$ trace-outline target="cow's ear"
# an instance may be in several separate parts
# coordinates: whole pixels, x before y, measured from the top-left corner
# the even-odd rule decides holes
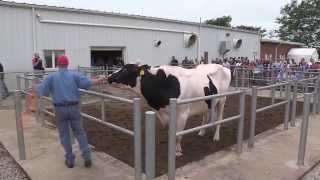
[[[141,69],[146,70],[150,70],[151,66],[150,66],[146,64],[139,66],[140,71]]]
[[[149,70],[151,67],[148,65],[141,65],[141,67],[140,65],[138,69],[139,73],[139,76],[143,76],[145,73],[145,71]]]

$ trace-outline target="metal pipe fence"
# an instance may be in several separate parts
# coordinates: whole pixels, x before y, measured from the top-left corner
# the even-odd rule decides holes
[[[148,112],[145,112],[145,137],[146,144],[145,147],[145,168],[146,180],[154,180],[155,178],[155,156],[156,152],[155,143],[156,131],[155,127],[156,125],[156,121],[155,112],[150,111],[146,111]]]
[[[82,107],[82,100],[80,100],[81,117],[92,121],[97,122],[109,128],[116,130],[133,137],[134,141],[134,156],[135,180],[142,180],[142,154],[141,129],[141,102],[140,98],[128,99],[124,98],[101,93],[89,90],[79,89],[79,90],[83,96],[84,94],[94,96],[99,98],[103,103],[105,99],[110,99],[118,101],[129,104],[133,105],[133,120],[134,126],[133,130],[130,130],[111,123],[106,121],[102,118],[97,118],[83,112]],[[16,90],[15,93],[16,118],[17,126],[17,131],[18,143],[20,158],[22,160],[26,158],[24,139],[23,133],[22,122],[22,115],[21,117],[22,109],[22,101],[21,94],[31,95],[28,91],[29,86],[30,86],[29,82],[37,79],[29,76],[25,77],[26,76],[17,76],[17,81],[18,85],[21,89]],[[44,117],[45,114],[55,118],[54,108],[52,108],[53,112],[49,111],[43,104],[44,100],[48,101],[52,104],[52,98],[50,97],[43,96],[39,98],[38,108],[38,112],[36,114],[36,119],[40,119],[42,126],[46,124]],[[25,88],[21,88],[21,80],[25,80],[24,87]],[[101,113],[103,114],[106,112],[102,111]]]
[[[245,96],[246,92],[243,90],[235,91],[214,95],[181,100],[175,99],[170,99],[169,114],[170,112],[168,144],[168,178],[171,180],[175,179],[176,155],[176,141],[177,137],[197,131],[209,128],[232,121],[238,120],[238,128],[236,149],[238,153],[242,153],[244,125],[245,101]],[[320,112],[320,76],[316,76],[313,72],[315,76],[299,80],[284,82],[261,87],[253,86],[251,93],[251,113],[248,146],[253,148],[255,135],[256,114],[263,111],[285,105],[284,130],[288,129],[288,124],[295,125],[297,100],[303,97],[313,96],[313,112]],[[97,97],[101,103],[101,109],[102,113],[100,118],[94,117],[81,111],[81,117],[97,122],[103,125],[134,137],[135,175],[135,179],[142,179],[141,138],[141,104],[140,99],[136,98],[132,100],[107,94],[100,93],[95,91],[80,89],[81,94]],[[212,105],[216,100],[228,96],[239,96],[239,113],[234,116],[226,118],[220,121],[213,121],[213,115],[214,111],[212,107],[209,113],[211,121],[207,124],[184,130],[177,132],[177,109],[179,105],[192,103],[202,101],[211,101]],[[106,122],[105,112],[105,99],[110,99],[133,105],[134,121],[134,130],[130,130],[108,122]],[[20,158],[25,160],[25,152],[23,132],[23,128],[19,129],[21,121],[21,94],[30,94],[28,90],[31,84],[37,77],[35,75],[25,74],[25,76],[17,75],[17,90],[15,96],[17,130]],[[145,170],[147,179],[154,179],[155,173],[155,129],[155,114],[152,112],[146,112],[146,157],[145,161],[146,166]],[[38,104],[39,110],[37,113],[37,119],[44,125],[46,123],[43,118],[44,114],[54,117],[55,113],[50,111],[43,105],[45,101],[53,102],[50,97],[41,97]],[[271,104],[267,106],[257,108],[258,91],[270,90]],[[299,147],[298,164],[304,158],[306,135],[301,135],[301,139],[302,143]],[[276,98],[275,93],[278,88],[280,91],[280,102],[275,102]],[[310,110],[303,110],[308,114],[303,116],[309,116]],[[305,103],[304,106],[309,103],[308,99],[304,99]],[[286,96],[282,97],[282,90]],[[301,134],[305,133],[306,130],[302,130]],[[314,92],[309,95],[310,91]],[[269,81],[272,82],[272,77]],[[305,124],[302,129],[305,129]]]
[[[189,99],[182,100],[178,100],[173,98],[170,99],[170,107],[169,105],[170,113],[169,132],[168,162],[168,180],[175,180],[175,172],[176,140],[177,136],[181,136],[187,134],[203,129],[206,129],[212,127],[228,122],[233,121],[239,119],[238,125],[237,144],[237,152],[240,153],[242,152],[243,137],[244,119],[245,95],[245,91],[239,90],[241,91],[230,92],[214,95]],[[233,96],[236,95],[240,97],[239,106],[239,114],[231,117],[225,118],[220,121],[212,121],[214,116],[212,113],[214,111],[210,111],[211,122],[205,125],[198,126],[190,129],[184,130],[177,132],[177,109],[178,105],[192,103],[202,101],[209,100],[213,103],[215,101],[219,98],[230,96]],[[214,109],[212,104],[212,109]]]
[[[303,71],[299,69],[289,68],[277,68],[273,67],[269,68],[257,67],[247,67],[231,66],[231,70],[233,75],[233,78],[232,85],[237,88],[240,87],[245,87],[250,88],[253,86],[265,86],[277,83],[278,82],[284,82],[294,80],[298,80],[310,78],[320,75],[320,70],[312,69],[307,69]]]
[[[256,114],[270,109],[284,105],[285,105],[284,127],[285,130],[289,129],[288,128],[289,116],[290,108],[290,104],[291,94],[290,96],[292,82],[287,82],[285,83],[276,84],[268,86],[260,87],[253,86],[252,88],[251,99],[251,108],[250,125],[249,134],[248,147],[251,148],[254,146],[255,138],[256,118]],[[286,86],[286,97],[283,101],[276,103],[272,100],[270,105],[263,107],[257,108],[257,104],[258,92],[259,90],[272,89],[278,87],[283,87],[281,86]]]
[[[320,111],[320,76],[316,76],[316,77],[304,79],[297,81],[293,81],[292,86],[293,90],[292,91],[292,96],[291,115],[290,124],[291,126],[295,126],[296,111],[297,101],[304,98],[306,92],[307,93],[312,93],[312,112],[315,113],[319,113]],[[300,87],[300,92],[299,90]]]
[[[300,129],[300,134],[298,150],[298,156],[297,165],[301,166],[304,165],[305,154],[306,150],[307,138],[308,134],[308,130],[310,114],[310,102],[312,95],[311,93],[306,93],[304,97],[304,98],[303,117]]]

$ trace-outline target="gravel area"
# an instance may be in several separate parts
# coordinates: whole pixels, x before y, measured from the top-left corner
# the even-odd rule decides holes
[[[298,179],[301,180],[320,180],[320,162],[318,162],[312,169],[300,178]]]
[[[1,143],[0,141],[0,180],[30,180],[30,178],[28,176],[17,163],[12,157]]]

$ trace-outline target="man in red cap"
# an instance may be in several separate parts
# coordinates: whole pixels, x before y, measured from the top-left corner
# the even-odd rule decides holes
[[[85,89],[89,89],[91,85],[100,83],[104,78],[100,77],[96,79],[90,79],[84,75],[77,72],[68,70],[69,61],[66,56],[59,56],[58,59],[58,68],[59,70],[55,73],[49,75],[39,86],[37,90],[40,96],[48,95],[51,93],[56,114],[56,122],[59,133],[60,141],[64,148],[65,152],[65,163],[67,167],[72,168],[74,167],[75,159],[75,155],[72,150],[72,146],[70,138],[70,133],[69,129],[71,128],[79,144],[82,155],[84,162],[85,167],[91,167],[92,163],[91,156],[91,152],[88,143],[87,136],[82,124],[79,106],[80,96],[79,88]]]

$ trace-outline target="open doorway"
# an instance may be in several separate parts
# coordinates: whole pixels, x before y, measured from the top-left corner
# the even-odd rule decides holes
[[[116,66],[119,67],[123,66],[124,62],[123,53],[123,48],[109,48],[97,47],[93,47],[95,48],[91,48],[91,66],[94,67],[102,67],[105,69],[108,67],[112,67]]]

